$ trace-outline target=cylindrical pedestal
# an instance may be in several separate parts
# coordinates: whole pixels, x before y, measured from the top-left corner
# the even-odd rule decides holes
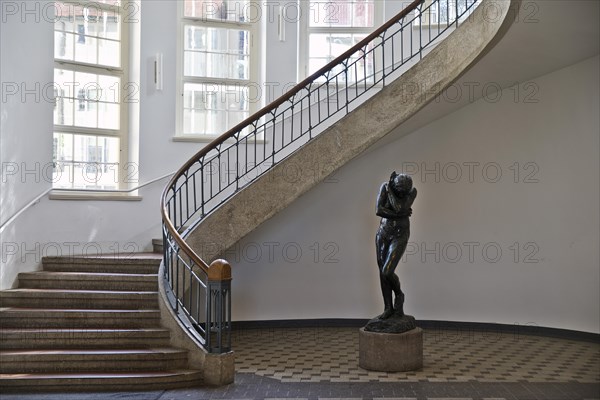
[[[423,368],[423,340],[422,329],[418,327],[409,331],[402,333],[385,333],[371,332],[365,331],[363,327],[359,331],[359,367],[369,370],[388,372],[399,372],[417,370]]]

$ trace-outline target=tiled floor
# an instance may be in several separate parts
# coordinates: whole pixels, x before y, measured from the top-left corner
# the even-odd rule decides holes
[[[282,382],[505,382],[565,382],[598,383],[600,379],[600,345],[586,342],[504,333],[466,331],[424,330],[424,368],[420,371],[404,373],[386,373],[367,371],[358,367],[358,330],[354,328],[305,328],[298,329],[247,330],[235,332],[233,343],[236,353],[236,370],[276,379]]]
[[[517,399],[600,400],[600,344],[588,342],[534,336],[475,331],[424,330],[424,367],[421,371],[406,373],[382,373],[365,371],[358,367],[358,328],[304,328],[288,329],[237,330],[233,336],[233,346],[236,353],[236,379],[234,384],[218,388],[199,388],[139,393],[118,393],[27,395],[0,395],[0,400],[120,400],[241,399],[371,400],[513,400]]]

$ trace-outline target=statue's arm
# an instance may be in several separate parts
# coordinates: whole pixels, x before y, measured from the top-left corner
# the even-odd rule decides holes
[[[408,208],[412,207],[412,205],[417,195],[417,189],[413,187],[410,192],[409,191],[408,198],[406,204],[406,205]]]
[[[391,184],[388,184],[387,196],[390,204],[392,208],[395,212],[399,212],[401,210],[402,206],[401,200],[400,200],[391,188]]]
[[[388,193],[387,184],[385,183],[381,186],[377,200],[376,215],[383,218],[387,218],[391,219],[398,218],[398,214],[392,210],[386,207],[386,203],[388,199]]]

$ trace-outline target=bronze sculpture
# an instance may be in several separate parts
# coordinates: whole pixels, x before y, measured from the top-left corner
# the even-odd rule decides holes
[[[400,282],[395,270],[407,246],[410,233],[410,223],[409,218],[412,214],[412,205],[418,192],[412,185],[412,180],[410,176],[403,174],[398,174],[394,171],[391,175],[389,181],[382,184],[377,200],[376,215],[382,218],[376,236],[377,263],[379,268],[381,289],[384,301],[384,312],[366,325],[365,330],[371,331],[400,333],[415,328],[416,324],[413,317],[405,315],[403,310],[404,296],[400,286]],[[394,293],[394,301],[391,300]]]

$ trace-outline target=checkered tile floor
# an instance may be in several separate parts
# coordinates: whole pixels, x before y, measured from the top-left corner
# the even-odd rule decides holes
[[[387,373],[367,371],[358,367],[358,328],[291,328],[279,329],[244,330],[234,332],[233,344],[236,354],[236,371],[240,373],[250,373],[284,382],[501,382],[559,382],[600,383],[600,344],[544,337],[499,333],[467,331],[424,330],[424,368],[420,371],[404,373]]]
[[[487,333],[471,331],[424,330],[424,351],[425,365],[422,371],[406,373],[381,373],[365,371],[358,367],[358,328],[304,328],[291,329],[236,330],[233,334],[233,347],[236,354],[236,370],[235,383],[219,387],[205,387],[145,392],[33,394],[0,395],[0,400],[272,400],[280,399],[297,400],[535,400],[600,400],[600,344],[535,336]]]

